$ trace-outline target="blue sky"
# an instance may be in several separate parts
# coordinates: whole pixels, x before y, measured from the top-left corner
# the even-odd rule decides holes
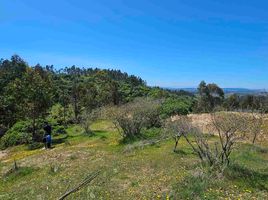
[[[196,87],[200,81],[214,82],[223,87],[268,88],[268,1],[264,0],[201,0],[124,0],[48,0],[44,1],[30,0],[0,0],[0,57],[8,58],[15,53],[20,55],[31,65],[38,63],[43,64],[53,64],[57,68],[74,65],[88,67],[115,68],[141,77],[147,81],[148,85],[157,85],[165,87]]]

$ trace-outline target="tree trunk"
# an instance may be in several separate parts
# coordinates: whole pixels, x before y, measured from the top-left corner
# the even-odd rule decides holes
[[[175,142],[174,151],[175,153],[177,148],[178,142],[181,136],[175,136],[174,138]]]
[[[255,143],[257,137],[257,134],[255,132],[253,139],[252,144],[256,144]]]
[[[78,108],[78,101],[76,95],[74,98],[74,110],[75,118],[75,122],[78,123],[78,111],[79,113]]]
[[[66,105],[64,103],[63,110],[63,122],[65,128],[66,126]]]
[[[33,116],[33,120],[32,127],[33,131],[32,129],[33,133],[32,131],[33,136],[32,134],[33,141],[37,141],[36,130],[36,120],[35,116]]]

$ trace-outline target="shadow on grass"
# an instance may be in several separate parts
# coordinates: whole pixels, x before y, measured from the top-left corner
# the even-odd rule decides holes
[[[92,132],[96,134],[96,135],[99,134],[104,134],[108,133],[108,131],[102,130],[93,130]]]
[[[264,154],[268,153],[268,148],[260,146],[255,145],[251,148],[254,150],[258,153]]]
[[[130,137],[132,138],[128,137],[126,137],[119,140],[119,145],[123,145],[132,144],[136,142],[142,140],[140,138],[136,137]]]
[[[190,153],[181,149],[176,149],[178,150],[174,150],[174,153],[181,155],[186,155]]]
[[[91,131],[93,132],[93,136],[98,137],[103,140],[106,140],[108,138],[107,135],[108,131],[100,130],[93,130],[95,131]]]
[[[250,186],[250,187],[262,190],[268,191],[268,172],[264,173],[253,170],[237,164],[234,164],[229,166],[227,172],[226,170],[226,175],[229,179],[234,180],[238,180],[243,182],[243,184]]]
[[[95,130],[87,134],[86,133],[75,135],[64,135],[63,137],[59,137],[53,138],[52,139],[53,144],[56,145],[64,143],[69,143],[67,142],[71,139],[79,138],[80,137],[85,138],[89,137],[87,138],[100,138],[102,140],[106,140],[108,138],[107,135],[108,132],[107,131],[99,130]]]
[[[52,138],[53,144],[61,144],[66,142],[67,140],[68,139],[74,137],[78,137],[76,136],[71,136],[67,135],[61,138],[57,138],[53,139]]]

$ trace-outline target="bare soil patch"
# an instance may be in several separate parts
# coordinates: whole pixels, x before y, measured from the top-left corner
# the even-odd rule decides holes
[[[0,160],[6,157],[7,156],[7,152],[5,151],[0,151]]]

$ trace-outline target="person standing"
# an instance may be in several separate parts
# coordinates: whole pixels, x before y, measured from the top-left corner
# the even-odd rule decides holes
[[[50,123],[46,122],[44,124],[44,128],[43,128],[45,132],[44,136],[43,141],[45,145],[46,150],[47,148],[51,148],[52,140],[51,134],[52,132],[52,127],[48,124]]]

